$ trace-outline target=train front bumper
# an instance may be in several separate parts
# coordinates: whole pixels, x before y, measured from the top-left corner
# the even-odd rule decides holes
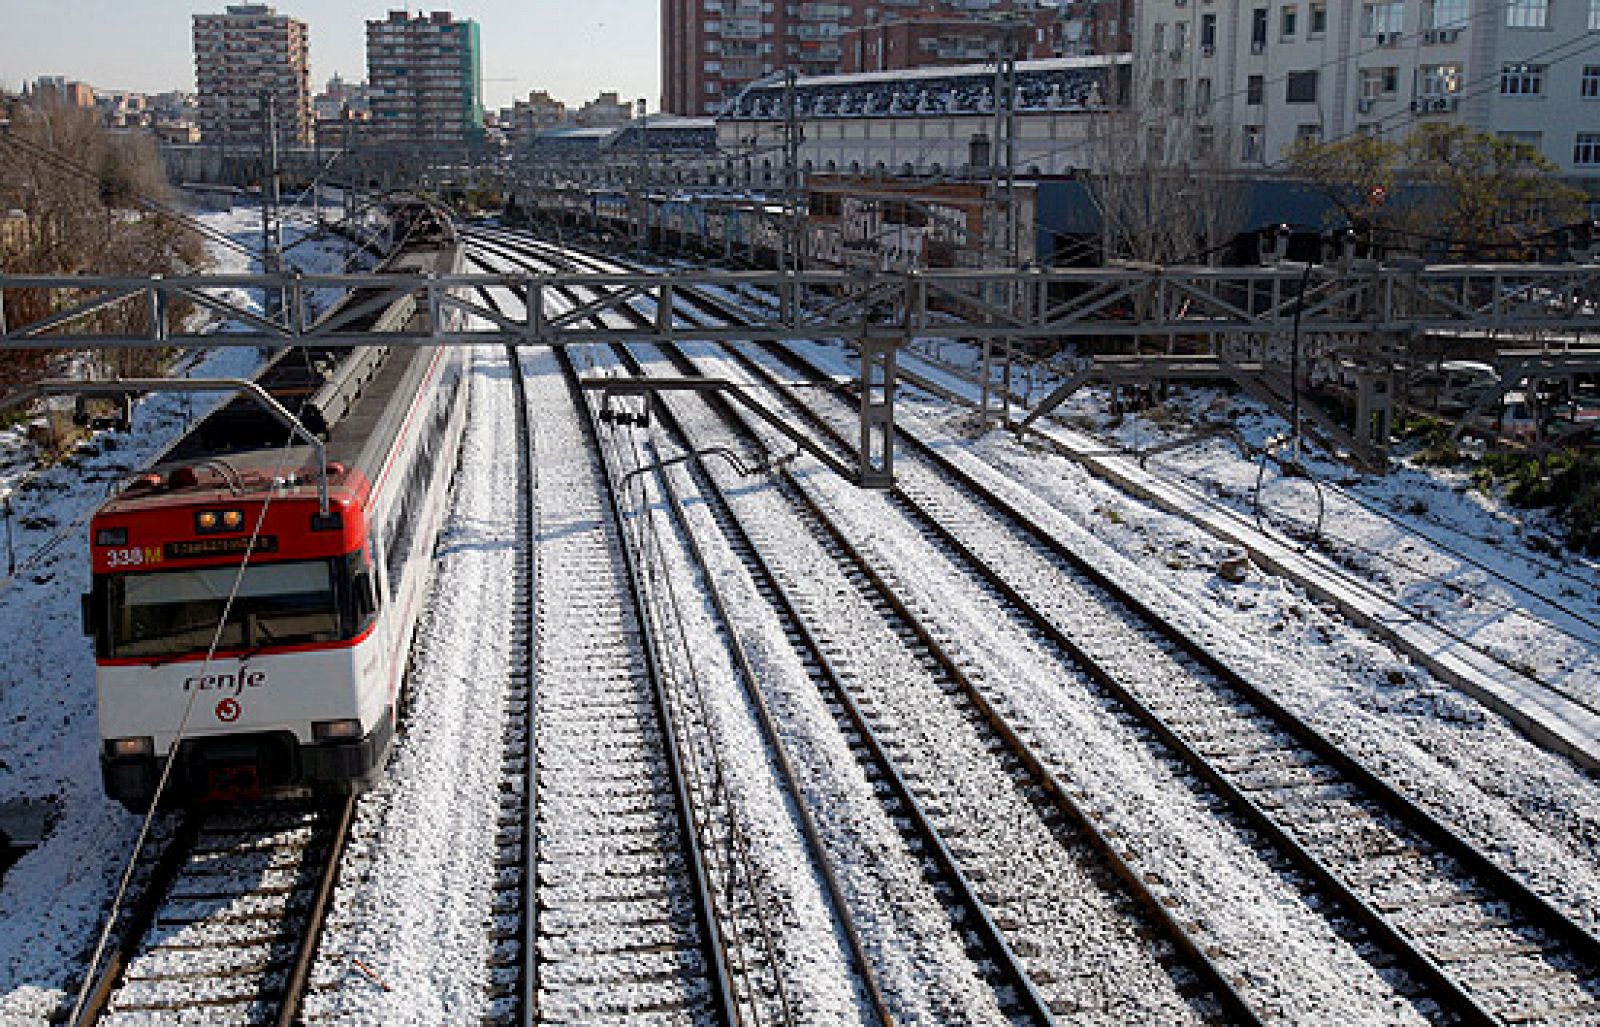
[[[180,806],[198,802],[270,798],[289,798],[365,791],[376,782],[386,762],[394,734],[393,717],[387,710],[369,733],[359,739],[302,743],[288,730],[195,738],[181,742],[162,799],[163,806]],[[167,759],[153,755],[123,756],[102,752],[100,759],[105,794],[133,809],[146,809],[157,790]]]

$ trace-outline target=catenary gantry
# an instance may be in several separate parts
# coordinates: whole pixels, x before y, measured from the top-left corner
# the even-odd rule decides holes
[[[1283,264],[1256,268],[1135,266],[1094,269],[921,270],[908,272],[691,270],[664,272],[421,275],[372,273],[355,275],[245,274],[164,277],[0,275],[0,346],[11,348],[111,348],[192,343],[209,345],[338,344],[425,345],[480,342],[491,336],[550,346],[588,342],[850,338],[871,334],[1023,341],[1049,339],[1167,337],[1221,338],[1289,334],[1297,323],[1306,334],[1350,333],[1401,336],[1435,330],[1581,334],[1600,330],[1600,264],[1411,265],[1356,261],[1326,265]],[[770,295],[772,308],[753,307],[744,323],[709,327],[672,316],[674,294],[683,290]],[[428,330],[373,333],[356,327],[367,308],[379,309],[408,296],[437,314],[453,308],[476,316],[463,327],[435,315]],[[175,330],[167,314],[178,303],[193,304],[234,323],[226,333]],[[50,314],[21,319],[6,313],[4,299],[16,289],[55,292]],[[322,318],[312,317],[310,297],[319,290],[371,290],[363,301]],[[528,301],[524,313],[504,314],[476,300],[477,287],[508,287]],[[266,317],[240,292],[281,294],[280,315]],[[601,316],[633,304],[658,312],[647,322]],[[535,301],[570,294],[575,288],[594,298],[580,306]],[[143,314],[111,318],[96,315],[132,309]]]

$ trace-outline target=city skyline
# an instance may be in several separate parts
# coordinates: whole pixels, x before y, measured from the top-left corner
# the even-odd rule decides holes
[[[335,74],[350,82],[366,80],[365,22],[385,17],[390,10],[445,10],[479,22],[482,35],[485,106],[498,110],[541,89],[575,107],[607,90],[626,98],[646,97],[653,111],[660,97],[658,7],[654,0],[590,0],[577,10],[548,0],[483,0],[402,5],[390,2],[350,3],[346,0],[287,0],[269,5],[309,24],[311,77],[316,92]],[[0,34],[0,86],[14,91],[42,76],[58,75],[104,89],[150,93],[195,90],[192,15],[225,11],[228,2],[197,3],[192,0],[147,0],[135,5],[106,0],[22,0],[7,6],[6,31]],[[603,46],[615,59],[597,62],[594,55]],[[92,31],[64,26],[93,26]]]

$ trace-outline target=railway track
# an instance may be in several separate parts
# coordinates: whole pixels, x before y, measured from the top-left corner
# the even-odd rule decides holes
[[[895,764],[918,731],[904,720],[891,728],[883,714],[893,688],[872,694],[856,682],[881,668],[882,652],[869,667],[856,663],[857,639],[818,634],[808,625],[827,620],[801,592],[789,571],[773,568],[760,554],[776,545],[760,519],[747,525],[702,466],[696,474],[719,527],[786,624],[785,633],[872,778],[909,844],[922,856],[923,874],[948,907],[970,957],[996,995],[990,1017],[1048,1023],[1055,1017],[1149,1016],[1176,1022],[1253,1019],[1228,983],[1170,920],[1154,895],[1138,901],[1136,879],[1119,880],[1114,848],[1052,780],[1038,778],[1039,766],[1025,756],[995,762],[991,752],[1006,751],[1005,742],[982,731],[979,716],[953,713],[964,767],[931,769],[941,761],[925,737],[914,739],[922,765],[903,775]],[[919,635],[905,612],[863,575],[835,540],[832,557],[850,566],[846,574],[862,591],[863,628],[883,633],[864,642],[883,651],[886,637],[903,652],[887,655],[891,675],[919,677],[923,694],[943,696],[969,686],[943,654]],[[979,797],[928,782],[956,780],[986,793]],[[690,444],[684,429],[661,407],[681,448]],[[972,1008],[944,1007],[939,1016],[972,1016]],[[987,813],[1004,825],[974,831]],[[982,875],[981,886],[969,879],[962,865]],[[1011,940],[1020,940],[1029,955],[1013,952]],[[999,805],[980,813],[986,797]],[[1017,851],[1030,852],[1030,861],[1015,860]],[[1019,787],[1013,777],[1033,778]]]
[[[1116,846],[983,701],[982,693],[815,508],[806,506],[791,481],[780,498],[787,516],[734,511],[747,503],[728,503],[722,523],[738,549],[749,555],[795,553],[795,524],[807,540],[801,556],[775,557],[758,569],[797,632],[812,639],[806,658],[817,666],[818,683],[841,717],[841,730],[869,735],[889,773],[906,783],[907,804],[924,810],[938,845],[948,846],[956,870],[977,882],[972,915],[994,925],[1002,943],[989,951],[1007,953],[1044,1002],[1040,1015],[1189,1022],[1216,1018],[1248,1022],[1254,1017],[1223,974],[1118,857]]]
[[[1150,745],[1188,769],[1272,852],[1269,864],[1293,867],[1312,905],[1327,908],[1343,936],[1396,983],[1396,991],[1436,1019],[1475,1022],[1563,1022],[1600,1017],[1600,962],[1592,936],[1486,857],[1171,626],[998,496],[937,453],[901,433],[917,459],[903,462],[895,503],[956,562],[964,564],[1098,686],[1105,699],[1142,726]],[[853,426],[854,409],[837,397],[819,401],[830,415],[822,418],[779,383],[773,361],[831,386],[832,382],[783,352],[758,363],[741,354],[746,373],[779,395],[786,410],[813,421],[848,453],[841,431]],[[730,315],[719,303],[704,300],[696,305],[722,319]]]
[[[329,805],[257,805],[185,813],[169,840],[138,873],[142,889],[122,924],[122,941],[79,1015],[76,1023],[218,1022],[285,1025],[296,1022],[356,802],[352,797]]]
[[[895,502],[1084,670],[1111,698],[1324,890],[1337,897],[1341,907],[1450,1014],[1474,1022],[1557,1022],[1600,1017],[1600,942],[1441,823],[1145,606],[1100,570],[931,447],[902,432],[899,440],[915,458],[900,463]],[[838,397],[801,399],[782,385],[771,364],[821,380],[818,371],[787,353],[774,353],[770,362],[739,361],[758,380],[784,397],[785,406],[847,446],[841,431],[851,411]]]
[[[1291,522],[1271,524],[1289,540],[1302,545],[1323,544],[1344,555],[1346,561],[1371,562],[1381,582],[1400,589],[1415,588],[1420,581],[1449,598],[1465,597],[1528,623],[1534,629],[1559,635],[1574,651],[1570,658],[1579,664],[1600,654],[1600,644],[1594,640],[1600,624],[1576,603],[1564,601],[1558,593],[1576,597],[1589,587],[1586,579],[1557,563],[1523,552],[1517,558],[1525,564],[1525,574],[1513,574],[1466,551],[1465,547],[1450,540],[1461,530],[1434,518],[1422,518],[1431,530],[1424,532],[1415,524],[1416,513],[1404,516],[1346,486],[1324,480],[1318,484],[1319,490],[1383,522],[1392,531],[1416,540],[1424,553],[1436,553],[1513,597],[1505,598],[1464,585],[1425,566],[1428,557],[1409,558],[1344,537],[1331,536]],[[1410,601],[1404,605],[1413,616],[1510,669],[1528,673],[1516,659],[1461,632],[1424,602]],[[1533,680],[1578,705],[1600,713],[1600,696],[1581,684],[1554,683],[1535,676]],[[926,349],[916,351],[917,358],[975,387],[980,377]],[[974,398],[918,375],[914,386],[948,401],[977,408]],[[1074,452],[1047,432],[1030,431],[1029,437],[1072,457]],[[1230,504],[1212,499],[1222,510],[1238,514]],[[1325,518],[1329,523],[1342,514],[1334,507]],[[1046,368],[1047,381],[1055,384],[1057,375]],[[1024,401],[1012,391],[1012,402],[1021,408]],[[1528,583],[1534,576],[1541,583],[1536,588]]]
[[[694,539],[685,503],[703,500],[720,535],[749,575],[755,589],[781,620],[784,634],[813,685],[834,716],[839,734],[851,742],[851,749],[873,792],[881,799],[888,822],[898,827],[906,851],[920,855],[918,869],[929,890],[944,899],[948,919],[974,964],[974,972],[994,990],[994,1010],[1010,1022],[1049,1022],[1053,1015],[954,856],[944,838],[936,832],[908,782],[897,771],[873,725],[873,717],[853,700],[824,644],[797,611],[789,595],[736,514],[724,488],[699,459],[686,461],[689,488],[678,486],[659,461],[668,453],[692,453],[694,443],[668,404],[654,402],[653,409],[673,450],[657,449],[657,479],[677,525],[687,538]],[[880,1023],[899,1020],[882,991],[853,918],[845,926],[867,980]],[[698,544],[693,544],[697,566],[711,591],[730,642],[744,652],[728,599],[721,595]],[[775,723],[766,730],[771,747],[779,754],[794,795],[803,794]],[[757,676],[745,654],[739,660],[754,699],[765,709]],[[821,829],[814,830],[821,869],[832,877],[827,843],[821,840]],[[617,353],[629,373],[642,374],[642,369],[628,349]],[[947,1008],[952,1017],[971,1010]],[[880,878],[878,888],[895,887]],[[831,890],[838,896],[844,887],[836,884]]]
[[[519,402],[518,429],[525,437],[526,518],[533,543],[526,567],[533,584],[524,679],[516,684],[532,697],[525,723],[507,728],[508,776],[502,801],[502,858],[513,881],[500,889],[495,908],[500,944],[491,965],[495,1015],[507,1022],[578,1023],[629,1017],[733,1023],[732,994],[706,876],[707,865],[685,790],[685,773],[653,649],[644,633],[639,583],[620,533],[622,523],[593,432],[563,358],[545,351],[511,355]]]

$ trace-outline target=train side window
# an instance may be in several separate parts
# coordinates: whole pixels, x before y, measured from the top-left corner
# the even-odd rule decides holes
[[[346,634],[350,637],[355,637],[370,628],[379,608],[379,601],[375,569],[362,552],[357,552],[347,557],[347,570],[349,585],[350,626]]]

